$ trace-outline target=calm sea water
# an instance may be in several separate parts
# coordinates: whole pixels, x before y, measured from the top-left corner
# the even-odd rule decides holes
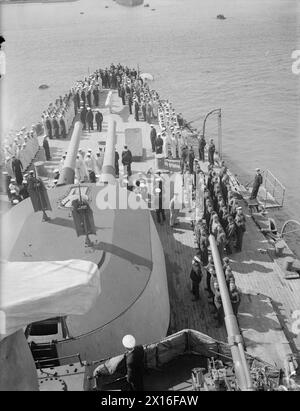
[[[300,219],[300,194],[299,77],[292,73],[292,51],[300,48],[298,26],[299,12],[297,0],[149,0],[150,8],[139,7],[131,8],[122,7],[111,0],[82,0],[77,2],[44,4],[14,4],[1,6],[1,30],[6,37],[7,73],[2,85],[1,124],[3,132],[39,121],[41,112],[52,101],[71,87],[75,81],[94,69],[118,62],[132,66],[139,64],[142,70],[153,74],[155,78],[153,85],[164,98],[169,98],[188,120],[199,119],[194,125],[201,126],[204,115],[212,109],[221,107],[223,111],[223,150],[233,169],[244,182],[251,181],[255,167],[271,170],[287,188],[285,211],[292,217]],[[216,137],[216,126],[213,119],[208,123],[207,134]],[[42,91],[37,88],[42,83],[50,84],[50,88]],[[221,13],[228,17],[225,21],[216,20],[216,15]]]

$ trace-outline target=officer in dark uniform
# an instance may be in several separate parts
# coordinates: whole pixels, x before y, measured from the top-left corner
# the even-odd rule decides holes
[[[220,327],[223,325],[224,319],[224,313],[221,296],[218,283],[216,281],[214,284],[214,303],[217,313],[214,317],[218,322],[218,327]]]
[[[102,132],[102,126],[103,118],[103,114],[98,110],[97,109],[95,116],[95,118],[97,126],[97,131]]]
[[[132,173],[131,168],[132,158],[132,154],[130,150],[129,150],[127,146],[124,146],[124,150],[122,153],[122,163],[125,168],[126,165],[127,169],[127,175],[130,176],[131,176]]]
[[[155,144],[157,136],[157,133],[155,128],[154,125],[151,125],[150,137],[152,149],[152,152],[155,152]]]
[[[23,176],[22,172],[23,168],[22,162],[14,156],[12,156],[12,160],[11,167],[16,179],[17,184],[20,185],[21,185],[23,180]]]
[[[199,142],[199,160],[204,162],[205,160],[205,154],[204,150],[205,150],[206,143],[205,139],[203,135],[201,135]]]
[[[94,130],[93,125],[94,116],[93,112],[90,107],[88,107],[86,116],[86,120],[88,124],[88,131]]]
[[[253,186],[251,195],[250,199],[256,199],[259,189],[259,188],[263,181],[263,178],[260,172],[260,170],[261,169],[257,168]]]
[[[191,301],[196,301],[200,299],[199,294],[199,286],[202,279],[202,264],[200,258],[197,256],[195,256],[192,261],[192,268],[190,273],[190,277],[192,285],[191,291],[194,296],[193,300]]]
[[[155,142],[155,150],[156,154],[162,154],[164,141],[163,140],[160,135],[161,134],[158,134],[156,139]]]
[[[242,211],[242,207],[237,207],[237,213],[235,219],[236,228],[237,234],[237,240],[236,247],[237,251],[241,251],[242,249],[243,236],[246,230],[246,219]]]
[[[127,335],[123,337],[122,343],[124,347],[128,350],[125,355],[126,366],[127,374],[127,381],[129,385],[131,391],[143,391],[144,389],[143,377],[144,371],[144,349],[142,345],[136,345],[135,338],[131,335]]]

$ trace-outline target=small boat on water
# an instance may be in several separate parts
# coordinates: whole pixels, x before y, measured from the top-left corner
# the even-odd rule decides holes
[[[45,84],[43,84],[38,87],[38,88],[43,90],[44,89],[48,89],[49,87],[49,85]]]
[[[219,16],[218,14],[216,18],[220,20],[225,20],[226,18],[223,14],[219,14]]]

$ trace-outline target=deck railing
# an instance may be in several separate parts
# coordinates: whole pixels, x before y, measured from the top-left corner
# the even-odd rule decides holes
[[[264,181],[263,185],[265,193],[264,194],[264,207],[267,208],[278,207],[282,207],[284,203],[286,187],[272,174],[270,170],[266,169],[263,174],[264,174]]]

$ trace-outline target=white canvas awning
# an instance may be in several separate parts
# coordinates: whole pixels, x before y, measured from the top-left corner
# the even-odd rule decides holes
[[[101,290],[100,285],[100,273],[96,264],[88,261],[78,260],[69,260],[65,261],[23,262],[1,262],[0,281],[0,339],[31,323],[54,317],[73,314],[78,315],[84,314],[90,309]]]

